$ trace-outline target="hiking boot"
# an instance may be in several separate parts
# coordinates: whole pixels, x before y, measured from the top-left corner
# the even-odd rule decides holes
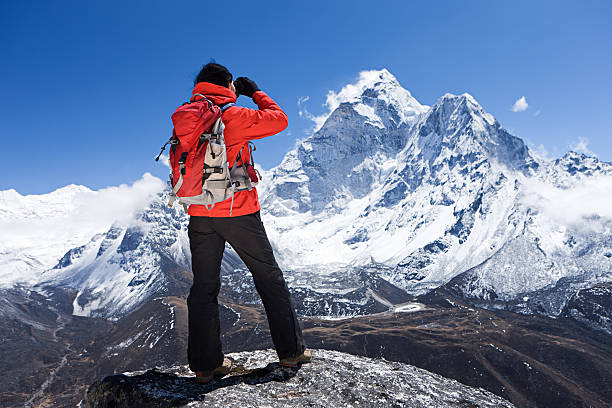
[[[208,383],[214,379],[218,379],[223,377],[228,374],[231,370],[232,363],[230,359],[224,357],[223,363],[218,367],[210,371],[196,371],[195,382],[202,384]]]
[[[279,361],[279,366],[290,367],[296,367],[300,363],[306,363],[310,362],[312,357],[312,353],[310,349],[305,349],[303,353],[295,357],[288,358],[284,358]]]

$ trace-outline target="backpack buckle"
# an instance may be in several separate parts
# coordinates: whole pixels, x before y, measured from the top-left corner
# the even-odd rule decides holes
[[[185,164],[188,153],[189,152],[183,152],[178,161],[179,164],[183,165]]]

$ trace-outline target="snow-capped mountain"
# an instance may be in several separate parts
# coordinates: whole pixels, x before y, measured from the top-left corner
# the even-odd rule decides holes
[[[86,240],[96,231],[97,225],[92,228],[87,225],[68,225],[61,221],[67,219],[76,206],[75,196],[87,197],[96,194],[84,186],[69,185],[47,194],[23,196],[13,189],[0,192],[0,221],[2,225],[0,232],[0,286],[9,286],[18,281],[36,283],[38,274],[58,259],[58,254],[66,251]],[[33,223],[37,225],[36,232],[32,228]],[[63,228],[58,228],[59,224],[63,224]]]
[[[364,265],[379,266],[378,276],[413,294],[420,294],[445,284],[463,273],[460,284],[453,282],[464,296],[485,300],[522,301],[531,293],[547,291],[546,299],[538,298],[538,306],[517,310],[540,310],[556,316],[574,290],[612,279],[610,259],[603,255],[611,249],[609,222],[612,216],[600,199],[586,209],[582,203],[560,219],[553,202],[561,199],[575,203],[581,191],[592,196],[612,198],[612,165],[572,151],[553,163],[534,157],[522,140],[510,134],[468,94],[443,96],[431,108],[386,97],[376,100],[376,95],[398,95],[400,86],[388,71],[382,70],[376,75],[366,73],[370,81],[360,96],[339,104],[318,131],[298,144],[270,174],[270,187],[261,192],[265,219],[284,265],[294,271],[292,277],[296,286],[326,281],[329,291],[343,286],[334,276],[340,269],[345,277],[359,272]],[[360,279],[350,279],[344,291],[361,285]],[[401,121],[393,114],[407,107],[408,112]],[[601,182],[605,192],[584,184]],[[374,117],[397,118],[393,120],[375,120]]]
[[[182,294],[189,286],[189,254],[186,233],[186,216],[182,214],[183,209],[169,208],[159,200],[154,200],[132,222],[126,225],[113,224],[106,232],[94,235],[88,243],[72,249],[65,254],[53,268],[43,273],[40,285],[58,285],[76,287],[78,291],[73,303],[73,314],[85,316],[98,315],[105,317],[115,317],[129,311],[157,293]]]
[[[471,95],[444,95],[431,107],[420,104],[387,70],[362,72],[358,82],[327,98],[330,111],[312,135],[298,142],[277,167],[266,171],[259,189],[264,223],[302,314],[335,316],[372,313],[444,285],[470,299],[522,311],[558,315],[574,292],[611,280],[612,215],[601,200],[612,195],[612,165],[573,151],[552,162],[535,157],[522,140],[508,133]],[[166,208],[162,182],[148,175],[137,189],[135,184],[118,192],[96,192],[74,185],[43,196],[21,196],[13,190],[0,192],[0,220],[7,226],[19,219],[31,226],[48,217],[50,223],[63,223],[68,228],[52,228],[49,239],[36,231],[14,240],[6,232],[2,243],[0,276],[5,287],[19,281],[40,287],[55,285],[73,287],[78,292],[73,305],[75,314],[118,318],[155,294],[184,294],[189,285],[189,251],[186,230],[187,218],[180,209]],[[228,249],[224,258],[223,277],[228,296],[257,302],[250,277],[234,252]],[[91,218],[91,208],[100,201],[113,202],[132,193],[144,199],[127,201],[120,212],[131,215],[118,221],[109,216]]]
[[[268,220],[278,231],[279,250],[304,264],[320,264],[320,258],[330,262],[363,264],[370,261],[392,265],[400,263],[417,250],[443,236],[445,231],[454,226],[449,222],[473,214],[470,210],[488,188],[495,190],[506,189],[508,194],[516,194],[506,173],[528,175],[539,166],[521,140],[510,135],[467,94],[459,96],[445,95],[430,109],[419,109],[410,121],[387,122],[386,127],[373,128],[370,118],[359,113],[359,105],[371,103],[370,92],[365,91],[362,101],[341,104],[330,116],[319,131],[299,144],[296,149],[288,153],[280,166],[272,170],[271,188],[262,194]],[[397,82],[387,71],[382,71],[370,88],[399,87]],[[457,225],[453,232],[462,245],[470,231]],[[392,113],[401,108],[399,103],[386,108]]]

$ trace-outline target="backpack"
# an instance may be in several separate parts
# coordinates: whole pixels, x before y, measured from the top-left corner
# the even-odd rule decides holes
[[[235,104],[229,103],[220,108],[202,94],[195,94],[190,100],[177,108],[171,117],[174,127],[172,137],[164,145],[156,159],[157,162],[167,144],[171,145],[169,156],[171,170],[170,179],[172,190],[168,204],[171,208],[175,200],[182,204],[186,212],[189,204],[204,205],[209,211],[217,203],[231,198],[230,217],[232,213],[234,195],[235,191],[250,190],[256,186],[261,177],[255,169],[252,154],[250,163],[242,163],[243,144],[231,168],[229,166],[224,136],[223,112]],[[250,153],[255,149],[251,142],[247,143]]]

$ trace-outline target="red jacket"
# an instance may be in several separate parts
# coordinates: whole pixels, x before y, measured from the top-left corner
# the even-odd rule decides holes
[[[247,143],[248,141],[274,135],[286,129],[288,122],[287,116],[277,104],[262,91],[258,91],[253,94],[253,100],[258,106],[258,110],[235,106],[229,107],[223,114],[222,119],[225,126],[224,135],[227,151],[227,157],[231,168],[240,150],[244,146],[241,156],[244,163],[251,161]],[[193,94],[203,94],[215,104],[223,104],[236,101],[237,97],[229,88],[206,82],[200,82],[193,88]],[[260,209],[256,187],[250,191],[246,190],[235,192],[232,212],[232,216],[239,216],[254,213]],[[188,215],[218,217],[229,217],[231,198],[215,204],[211,210],[207,210],[203,205],[189,205]]]

